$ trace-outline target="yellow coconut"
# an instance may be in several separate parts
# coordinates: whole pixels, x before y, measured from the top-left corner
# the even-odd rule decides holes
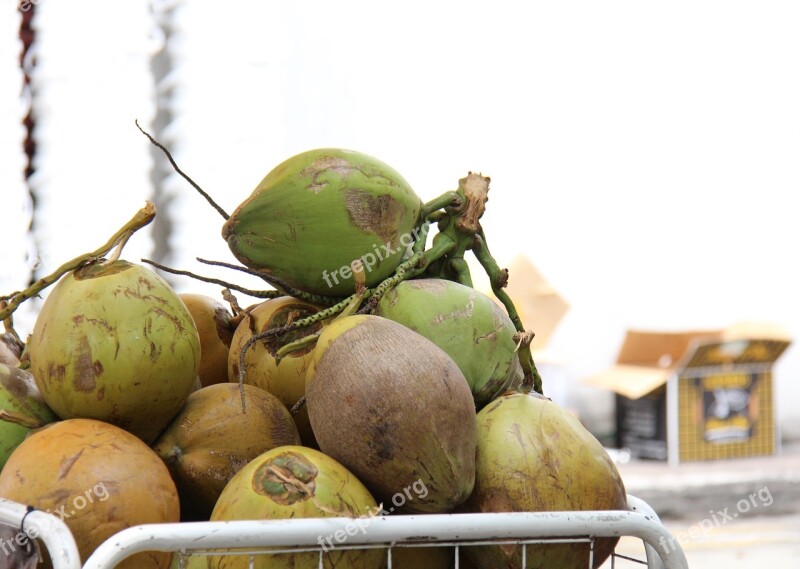
[[[135,436],[113,425],[90,419],[70,419],[50,425],[32,434],[13,452],[0,475],[0,496],[55,514],[66,523],[74,537],[83,561],[105,540],[123,529],[140,524],[179,521],[179,502],[176,488],[167,468],[157,454]],[[117,567],[131,569],[165,569],[169,566],[172,554],[160,552],[142,552],[130,558]]]
[[[294,352],[278,361],[275,356],[278,350],[288,343],[319,331],[323,324],[316,324],[281,336],[280,340],[273,338],[253,344],[246,352],[244,382],[260,388],[276,396],[290,410],[305,394],[305,376],[313,351],[313,346]],[[246,342],[254,335],[276,327],[280,327],[318,312],[321,307],[290,297],[282,297],[266,301],[254,307],[242,320],[237,327],[231,343],[228,364],[228,375],[231,382],[239,382],[240,354]],[[317,447],[306,409],[302,408],[294,416],[303,444],[310,447]]]
[[[213,384],[227,382],[228,378],[227,369],[229,347],[236,327],[232,322],[233,315],[223,303],[205,295],[190,293],[184,293],[179,295],[189,312],[197,328],[201,347],[199,377],[203,387]]]
[[[212,521],[344,517],[352,518],[366,529],[370,523],[369,517],[375,515],[379,509],[373,497],[360,481],[338,462],[316,450],[299,446],[286,446],[270,450],[253,460],[233,477],[223,491],[211,516]],[[382,569],[385,553],[379,549],[347,550],[336,546],[346,542],[346,536],[319,536],[320,545],[328,552],[323,555],[323,566],[327,569]],[[317,569],[319,561],[318,553],[256,555],[254,561],[254,569]],[[211,569],[236,569],[249,567],[247,556],[213,556],[209,565]]]
[[[121,260],[108,263],[96,263],[84,266],[62,277],[46,298],[27,345],[30,354],[31,372],[46,403],[61,419],[90,418],[115,424],[135,434],[148,444],[152,443],[185,403],[195,384],[200,363],[200,342],[195,325],[183,302],[165,281],[145,267]]]

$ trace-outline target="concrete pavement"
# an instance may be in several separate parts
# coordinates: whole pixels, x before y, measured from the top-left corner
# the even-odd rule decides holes
[[[617,465],[628,492],[648,502],[663,520],[701,520],[708,518],[714,523],[719,519],[800,514],[800,443],[786,444],[779,455],[715,461],[684,463],[674,466],[658,461],[631,460]]]
[[[708,462],[683,463],[672,467],[664,462],[636,460],[617,463],[628,492],[649,503],[659,515],[684,552],[691,568],[720,567],[735,569],[795,566],[800,556],[800,442],[783,445],[780,455]],[[642,541],[626,537],[621,540],[616,550],[618,554],[637,559],[644,559]],[[615,569],[643,567],[643,565],[618,557],[613,565]],[[602,569],[612,567],[609,560]]]
[[[750,569],[795,567],[800,556],[800,515],[775,515],[767,517],[753,517],[737,520],[704,531],[697,521],[681,520],[665,520],[665,527],[676,537],[686,556],[690,569],[702,569],[712,567],[723,567],[727,569]],[[644,559],[643,544],[637,539],[624,537],[616,548],[616,553],[636,559]],[[622,558],[616,558],[613,569],[638,569],[644,566]],[[610,569],[612,564],[609,560],[603,565],[603,569]]]

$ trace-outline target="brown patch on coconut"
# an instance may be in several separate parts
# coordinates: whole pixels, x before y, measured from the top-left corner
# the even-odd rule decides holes
[[[282,505],[291,505],[298,501],[310,499],[314,496],[316,487],[315,480],[318,474],[318,470],[310,460],[300,454],[292,452],[285,452],[263,463],[255,472],[252,483],[254,491],[265,496]]]
[[[353,223],[362,230],[373,233],[379,236],[385,244],[390,244],[393,248],[397,243],[397,239],[401,236],[397,234],[398,221],[403,215],[403,206],[390,195],[374,195],[368,192],[353,189],[348,191],[345,196],[345,206]]]

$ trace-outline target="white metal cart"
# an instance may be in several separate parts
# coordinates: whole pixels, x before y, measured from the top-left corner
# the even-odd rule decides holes
[[[490,544],[590,543],[590,568],[592,548],[596,538],[631,536],[642,540],[646,559],[638,560],[644,567],[662,569],[688,569],[687,561],[680,546],[647,503],[628,495],[629,511],[540,512],[495,514],[452,514],[373,517],[365,531],[347,532],[347,541],[337,549],[372,548],[386,549],[387,567],[391,569],[392,550],[399,547],[450,546],[455,548],[455,568],[459,567],[460,553],[466,547]],[[226,555],[243,555],[249,557],[251,566],[254,555],[287,552],[319,552],[319,568],[323,567],[323,551],[318,538],[354,527],[351,518],[326,518],[258,521],[202,522],[142,525],[125,529],[105,541],[82,566],[73,537],[64,523],[56,517],[7,500],[0,499],[0,521],[34,537],[39,536],[50,554],[55,569],[110,569],[128,557],[143,551],[172,551],[181,556],[210,554],[214,549],[227,549]],[[616,553],[610,560],[612,568],[617,558]],[[523,568],[527,564],[523,546]]]

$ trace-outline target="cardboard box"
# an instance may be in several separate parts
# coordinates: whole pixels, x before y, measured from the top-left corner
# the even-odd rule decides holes
[[[531,346],[532,355],[537,368],[543,379],[544,393],[562,407],[569,408],[569,380],[560,358],[549,346],[557,328],[569,309],[568,303],[525,255],[518,255],[508,267],[509,273],[509,281],[505,290],[513,302],[525,328],[535,333]]]
[[[565,300],[551,285],[527,257],[523,255],[519,255],[514,259],[509,267],[509,281],[505,290],[514,303],[516,310],[526,329],[535,331],[535,336],[531,344],[531,348],[535,356],[542,353],[547,347],[558,325],[568,311],[569,305]]]
[[[785,331],[770,325],[741,324],[722,330],[703,330],[679,332],[628,331],[614,367],[586,379],[586,383],[613,391],[616,395],[617,446],[630,449],[632,456],[665,460],[674,464],[684,461],[707,460],[775,454],[780,444],[774,409],[772,366],[792,341]]]

